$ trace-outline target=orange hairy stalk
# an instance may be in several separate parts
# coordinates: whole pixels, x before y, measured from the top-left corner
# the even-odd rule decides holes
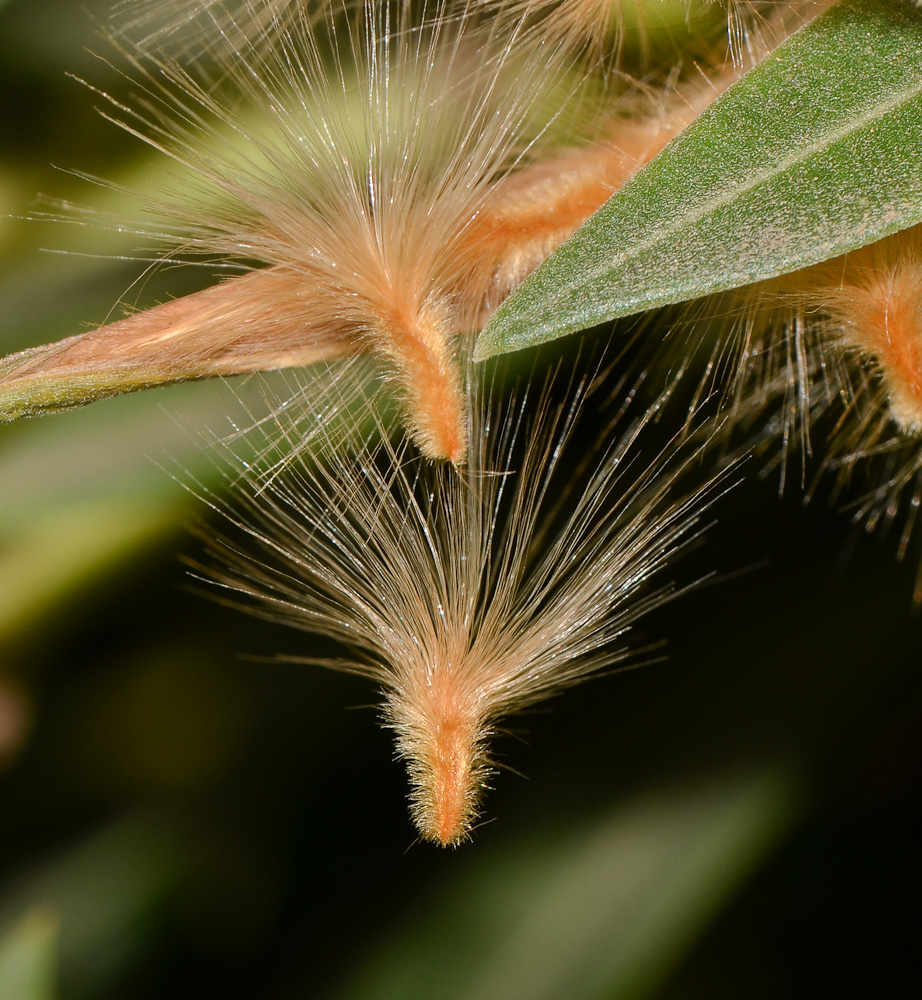
[[[699,303],[712,353],[701,391],[723,395],[728,425],[742,432],[747,446],[771,453],[785,488],[792,450],[800,457],[800,478],[812,496],[831,471],[834,477],[831,494],[838,502],[858,485],[862,491],[848,502],[854,518],[870,531],[902,517],[898,555],[905,555],[919,526],[922,492],[922,228],[917,225],[834,259]],[[922,605],[922,564],[913,600]],[[819,469],[808,476],[808,462],[818,452]]]
[[[878,371],[884,385],[891,416],[904,433],[915,435],[922,433],[922,227],[916,226],[838,258],[780,278],[772,283],[770,290],[783,298],[787,298],[806,316],[821,314],[828,319],[828,331],[847,349],[869,363]]]
[[[847,410],[829,444],[830,462],[841,465],[847,455],[866,455],[899,437],[916,437],[922,429],[922,227],[915,226],[837,258],[735,292],[724,298],[736,329],[733,334],[720,336],[720,350],[727,355],[718,367],[738,418],[745,419],[746,410],[759,411],[783,394],[784,441],[795,435],[802,437],[805,452],[810,453],[810,422],[830,408],[844,404]]]
[[[637,444],[657,406],[620,430],[600,416],[590,400],[591,390],[611,384],[605,376],[566,379],[557,374],[535,398],[503,399],[499,391],[471,386],[468,462],[463,466],[423,461],[403,444],[362,445],[354,454],[329,441],[331,419],[289,425],[295,459],[266,478],[226,449],[235,488],[230,499],[212,503],[244,538],[206,536],[214,567],[204,573],[252,610],[292,626],[339,639],[352,654],[349,660],[325,663],[371,677],[382,688],[384,717],[410,773],[412,815],[423,839],[454,846],[470,836],[493,771],[488,745],[502,719],[625,657],[624,633],[640,615],[674,595],[661,574],[699,532],[699,518],[714,484],[684,494],[680,481],[698,454],[670,443],[643,469]],[[319,395],[340,393],[343,411],[354,411],[349,372],[327,382]],[[285,432],[284,411],[268,433]]]
[[[695,76],[659,90],[654,87],[634,91],[593,109],[592,138],[576,147],[545,155],[497,181],[487,203],[467,231],[466,241],[479,265],[471,280],[471,296],[484,295],[478,322],[483,323],[507,295],[556,248],[728,88],[794,30],[829,4],[827,0],[807,0],[772,8],[771,16],[755,18],[745,31],[745,46],[737,38],[732,60],[728,48],[712,59],[720,68],[709,73],[697,66]],[[607,25],[619,6],[617,2],[566,0],[540,25],[550,31],[557,16],[580,19],[596,11]],[[524,0],[520,7],[530,6],[529,0]]]

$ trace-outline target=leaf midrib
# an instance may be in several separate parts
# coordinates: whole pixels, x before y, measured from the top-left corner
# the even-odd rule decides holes
[[[922,80],[907,92],[902,92],[898,98],[881,101],[875,104],[856,119],[850,119],[846,125],[826,131],[814,141],[776,162],[776,167],[767,171],[760,171],[751,178],[701,203],[697,209],[682,215],[677,222],[662,228],[633,245],[630,250],[620,255],[620,260],[624,261],[637,256],[663,242],[667,242],[670,236],[687,229],[715,212],[724,205],[736,201],[742,196],[761,186],[769,184],[778,176],[806,161],[817,151],[822,151],[858,132],[869,123],[879,123],[884,117],[922,94]],[[575,290],[587,281],[596,278],[611,267],[610,258],[585,273],[584,279],[568,290]]]

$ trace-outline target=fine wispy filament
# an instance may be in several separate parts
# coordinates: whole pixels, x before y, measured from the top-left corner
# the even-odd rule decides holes
[[[194,60],[207,57],[209,50],[216,48],[222,41],[233,50],[243,45],[271,45],[281,33],[309,10],[317,9],[322,4],[303,0],[118,0],[113,9],[113,21],[119,28],[145,48],[161,48]]]
[[[567,374],[568,366],[507,398],[472,374],[468,461],[464,467],[422,460],[405,441],[393,444],[383,423],[381,440],[349,451],[327,437],[339,409],[347,423],[355,409],[353,368],[306,390],[310,398],[326,400],[314,425],[285,406],[257,430],[272,445],[290,435],[294,459],[266,477],[236,456],[239,440],[225,448],[230,499],[211,502],[236,528],[224,538],[206,534],[212,559],[206,577],[241,596],[256,613],[341,641],[350,657],[327,665],[368,676],[380,686],[384,717],[410,774],[412,815],[422,838],[450,846],[466,838],[481,812],[481,800],[494,769],[488,744],[501,719],[625,658],[624,634],[640,616],[675,595],[663,571],[700,533],[702,512],[715,491],[714,483],[688,491],[685,479],[699,452],[671,444],[646,459],[639,444],[658,406],[634,415],[625,403],[619,419],[599,415],[611,378],[599,373]]]

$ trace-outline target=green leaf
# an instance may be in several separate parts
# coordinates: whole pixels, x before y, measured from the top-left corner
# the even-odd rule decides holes
[[[482,332],[474,355],[479,359],[541,343],[605,321],[787,273],[869,244],[922,220],[922,11],[908,0],[844,0],[791,37],[721,97],[626,185],[517,289]]]

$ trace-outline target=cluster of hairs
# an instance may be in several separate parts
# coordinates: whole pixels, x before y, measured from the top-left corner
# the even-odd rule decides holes
[[[53,409],[122,390],[190,378],[320,365],[250,431],[255,464],[225,444],[228,498],[209,501],[237,527],[211,542],[209,578],[255,611],[342,641],[351,658],[333,664],[375,679],[412,783],[412,813],[423,838],[454,845],[470,833],[492,770],[487,744],[500,719],[624,657],[620,638],[637,617],[676,592],[660,580],[663,569],[694,538],[717,477],[695,487],[685,481],[705,447],[672,443],[645,463],[634,452],[663,403],[656,392],[630,421],[587,417],[592,396],[611,406],[608,386],[622,374],[582,362],[592,374],[568,375],[563,368],[505,395],[492,372],[470,365],[471,339],[511,290],[730,85],[828,2],[727,3],[729,29],[700,40],[701,61],[646,69],[643,80],[629,78],[618,62],[629,38],[621,0],[424,0],[420,4],[366,0],[121,0],[115,40],[136,93],[124,103],[108,97],[110,117],[164,157],[177,171],[176,195],[153,204],[174,226],[157,233],[163,259],[218,264],[231,276],[210,288],[0,363],[0,393],[45,384],[42,408]],[[825,460],[846,482],[860,459],[874,457],[886,467],[883,482],[858,508],[869,524],[922,490],[922,234],[912,229],[838,259],[704,303],[711,355],[701,391],[717,399],[730,430],[757,426],[760,438],[812,452],[811,426],[836,409]],[[382,416],[381,399],[397,402],[396,416]],[[355,412],[377,413],[368,427]]]
[[[288,625],[338,640],[351,655],[331,665],[374,679],[384,695],[382,714],[410,774],[412,814],[422,839],[453,846],[469,836],[494,767],[488,746],[500,720],[600,670],[611,670],[629,654],[623,637],[639,617],[680,592],[663,576],[667,566],[699,536],[704,512],[727,480],[726,472],[701,483],[697,465],[704,445],[663,440],[655,421],[669,390],[647,407],[632,402],[616,369],[594,352],[577,366],[563,360],[516,379],[490,365],[467,370],[469,456],[463,465],[425,460],[397,429],[380,401],[368,398],[369,366],[358,360],[300,381],[250,430],[248,447],[264,455],[258,466],[241,458],[236,435],[220,443],[226,487],[208,499],[229,526],[222,534],[204,533],[210,558],[200,570],[236,603]],[[353,429],[346,443],[329,432],[339,419]],[[375,414],[356,435],[354,413]],[[280,466],[264,459],[279,452],[295,456]],[[310,401],[310,411],[291,402],[298,394]]]
[[[868,530],[890,524],[904,511],[899,547],[900,558],[908,551],[919,503],[922,459],[922,227],[914,226],[835,259],[698,304],[693,311],[708,310],[718,318],[705,387],[722,394],[729,427],[741,430],[746,446],[771,455],[769,467],[778,466],[783,489],[793,463],[809,498],[832,473],[833,498],[844,503]],[[913,599],[922,602],[922,566]]]

